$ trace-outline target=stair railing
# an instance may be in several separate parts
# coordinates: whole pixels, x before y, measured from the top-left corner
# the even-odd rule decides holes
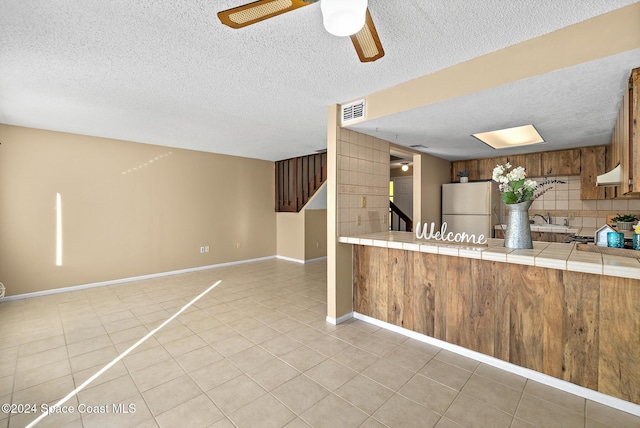
[[[401,225],[401,221],[403,221],[405,225],[405,231],[411,232],[413,229],[413,220],[391,201],[389,201],[390,207],[390,229],[395,231],[394,226],[396,215],[398,219],[398,230],[400,230]]]

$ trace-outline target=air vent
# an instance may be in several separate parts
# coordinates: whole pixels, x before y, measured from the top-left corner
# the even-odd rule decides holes
[[[342,124],[343,124],[360,119],[363,119],[365,116],[365,100],[364,99],[348,104],[342,105]]]

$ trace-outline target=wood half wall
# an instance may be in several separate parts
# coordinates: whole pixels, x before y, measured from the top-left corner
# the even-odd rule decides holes
[[[640,405],[640,280],[629,279],[497,262],[367,246],[354,246],[354,310],[359,313],[491,356]]]

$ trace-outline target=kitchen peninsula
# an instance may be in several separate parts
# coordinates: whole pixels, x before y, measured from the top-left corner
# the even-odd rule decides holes
[[[339,242],[353,245],[353,276],[354,312],[359,314],[477,352],[636,404],[640,404],[640,260],[580,251],[574,244],[535,242],[532,250],[513,250],[504,248],[502,239],[490,239],[485,246],[444,243],[423,240],[408,232],[381,232],[355,237],[340,237]]]

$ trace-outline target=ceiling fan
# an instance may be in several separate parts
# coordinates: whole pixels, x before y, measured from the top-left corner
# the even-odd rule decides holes
[[[384,51],[367,6],[367,0],[259,0],[244,5],[219,12],[218,17],[223,24],[236,29],[245,27],[282,14],[320,1],[325,25],[329,32],[338,35],[329,29],[327,21],[330,14],[329,8],[334,5],[339,8],[344,7],[352,2],[361,4],[366,12],[363,26],[352,33],[339,35],[349,35],[361,62],[372,62],[384,56]]]

